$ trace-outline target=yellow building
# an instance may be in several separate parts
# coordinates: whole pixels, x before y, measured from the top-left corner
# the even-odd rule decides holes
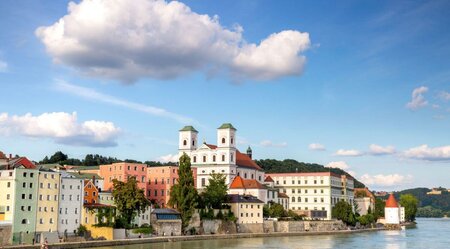
[[[15,195],[14,194],[15,185],[14,172],[13,170],[2,170],[0,173],[0,188],[1,192],[0,197],[0,221],[13,221],[13,215]]]
[[[38,189],[37,212],[36,228],[36,232],[57,232],[58,218],[58,203],[60,183],[60,174],[49,170],[39,169]]]
[[[88,231],[90,231],[92,237],[94,238],[103,237],[108,240],[114,239],[113,234],[113,230],[112,225],[114,221],[115,211],[116,211],[114,206],[97,203],[89,203],[83,205],[82,217],[81,221],[81,225],[85,226]],[[106,226],[99,226],[97,227],[93,225],[100,225],[102,224]]]
[[[228,200],[226,204],[231,205],[231,210],[237,218],[237,224],[259,223],[263,223],[263,210],[264,202],[251,195],[244,195],[232,194],[228,196]]]

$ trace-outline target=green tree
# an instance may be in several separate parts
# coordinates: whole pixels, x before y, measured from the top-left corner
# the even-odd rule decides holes
[[[352,205],[343,200],[341,200],[333,207],[332,212],[332,216],[337,219],[342,220],[345,224],[354,226],[356,223],[356,219],[355,214],[354,214],[352,209]]]
[[[210,174],[209,184],[206,188],[202,195],[204,202],[205,206],[208,208],[220,209],[222,207],[222,203],[226,202],[226,197],[228,188],[226,182],[226,176],[223,174],[217,173],[214,173]]]
[[[285,217],[287,216],[287,212],[286,211],[282,205],[277,203],[271,203],[269,207],[268,213],[270,217]],[[264,212],[264,207],[263,210]]]
[[[418,207],[418,203],[419,203],[416,197],[411,194],[405,194],[400,196],[400,205],[405,208],[405,220],[408,221],[414,221],[415,219]]]
[[[194,181],[193,174],[191,169],[191,165],[190,158],[185,152],[179,159],[179,163],[178,176],[179,174],[178,182],[171,188],[169,204],[177,209],[181,213],[183,229],[186,228],[195,210],[197,203],[197,191],[194,186]]]
[[[127,225],[131,225],[134,218],[141,212],[145,212],[150,203],[145,196],[143,189],[138,188],[136,178],[131,176],[126,183],[115,179],[113,181],[113,187],[112,196],[113,194],[115,204],[120,215],[126,222]]]
[[[375,207],[373,213],[376,220],[381,217],[384,217],[385,201],[379,198],[376,198],[375,201]]]

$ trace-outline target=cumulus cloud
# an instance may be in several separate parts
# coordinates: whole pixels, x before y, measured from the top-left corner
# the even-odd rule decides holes
[[[97,121],[93,120],[79,123],[77,119],[77,113],[54,112],[52,113],[44,113],[38,116],[34,116],[28,113],[22,116],[16,115],[11,116],[7,113],[0,113],[0,134],[7,135],[20,135],[28,137],[37,137],[53,139],[57,143],[80,146],[105,147],[117,146],[116,140],[120,132],[120,128],[116,127],[112,122]]]
[[[334,161],[329,163],[324,167],[333,168],[338,168],[344,170],[346,170],[350,168],[350,167],[346,162],[342,161]]]
[[[311,143],[313,144],[309,144],[309,146],[308,146],[310,150],[322,151],[326,150],[325,146],[321,144],[317,143]]]
[[[84,98],[117,106],[119,106],[138,111],[156,116],[164,117],[172,119],[184,124],[188,124],[197,123],[196,121],[188,117],[178,114],[170,112],[164,109],[152,106],[137,103],[125,100],[112,96],[97,92],[93,89],[70,84],[66,82],[62,81],[57,81],[55,84],[55,89],[60,91],[79,96]]]
[[[420,146],[408,149],[402,155],[408,158],[424,160],[431,161],[449,161],[450,159],[450,145],[438,147],[430,147],[426,144]]]
[[[177,154],[166,154],[168,155],[164,155],[157,158],[157,161],[164,162],[164,163],[171,162],[178,162],[179,158],[179,155]]]
[[[396,152],[395,147],[389,145],[384,147],[379,145],[373,144],[372,143],[369,147],[370,151],[370,154],[375,155],[386,155],[393,154]]]
[[[287,146],[287,142],[275,143],[270,140],[264,140],[260,142],[260,145],[264,147],[285,147]]]
[[[0,61],[0,72],[6,72],[8,68],[8,65],[5,61],[1,60]]]
[[[357,150],[348,150],[340,149],[333,154],[336,156],[351,156],[355,157],[358,156],[362,156],[363,154],[363,153]]]
[[[427,105],[428,103],[428,101],[426,101],[423,95],[425,93],[428,91],[428,88],[424,86],[420,86],[422,87],[415,88],[412,93],[412,97],[411,101],[406,104],[407,109],[416,110]]]
[[[310,47],[309,34],[293,30],[286,30],[271,34],[258,44],[246,42],[242,35],[244,29],[236,24],[231,30],[221,25],[217,16],[212,17],[195,13],[185,4],[177,1],[149,0],[134,0],[132,5],[126,0],[84,0],[79,3],[69,2],[68,13],[52,25],[39,27],[36,31],[36,35],[43,43],[55,63],[66,65],[80,72],[91,76],[118,80],[129,83],[144,78],[170,79],[196,71],[202,71],[211,74],[217,72],[226,72],[238,79],[270,80],[282,77],[301,74],[306,60],[302,53]]]
[[[365,174],[360,177],[361,182],[372,187],[384,187],[399,186],[408,183],[412,182],[414,176],[410,175],[405,175],[395,174],[383,175],[384,174],[373,175]]]

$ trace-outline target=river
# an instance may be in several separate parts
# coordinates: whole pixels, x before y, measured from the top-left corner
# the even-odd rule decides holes
[[[210,240],[175,242],[155,243],[125,246],[105,247],[99,249],[197,249],[201,248],[216,249],[249,249],[264,248],[262,249],[277,248],[320,249],[345,249],[349,248],[390,249],[450,249],[450,219],[445,219],[423,218],[417,220],[417,227],[399,231],[386,231],[370,232],[350,234],[327,235],[311,236],[294,236],[278,237],[256,238],[232,239]]]

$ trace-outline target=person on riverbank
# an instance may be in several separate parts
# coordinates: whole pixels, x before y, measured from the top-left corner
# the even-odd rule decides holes
[[[45,238],[42,243],[41,245],[41,249],[48,249],[48,243],[47,238]]]

